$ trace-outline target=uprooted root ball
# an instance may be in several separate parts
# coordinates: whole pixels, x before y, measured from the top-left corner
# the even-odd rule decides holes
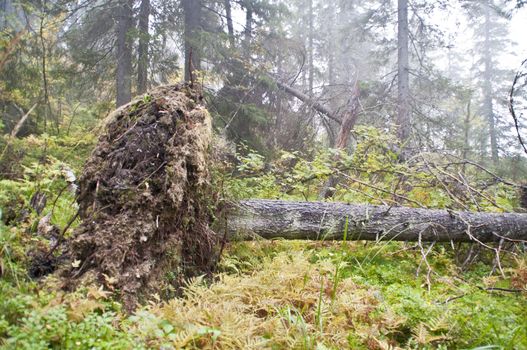
[[[76,282],[87,276],[95,277],[108,288],[119,291],[127,308],[131,309],[143,297],[151,293],[171,294],[190,276],[210,273],[216,260],[218,237],[209,229],[214,203],[210,189],[208,166],[208,150],[211,139],[211,120],[209,114],[199,103],[199,97],[186,85],[161,87],[115,111],[108,119],[105,130],[87,163],[80,179],[79,194],[80,213],[83,223],[76,231],[69,247],[72,255],[72,266],[66,273],[69,282]]]

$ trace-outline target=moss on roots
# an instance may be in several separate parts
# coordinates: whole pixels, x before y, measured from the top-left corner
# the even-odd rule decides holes
[[[151,293],[172,296],[188,277],[210,273],[217,259],[218,237],[209,229],[214,201],[212,197],[208,167],[208,151],[212,136],[211,119],[207,111],[200,104],[200,98],[186,84],[158,88],[117,110],[108,117],[104,133],[86,164],[79,185],[80,216],[84,220],[74,234],[69,246],[73,264],[64,274],[71,287],[86,279],[95,279],[110,289],[119,292],[128,309],[133,309],[141,298]]]

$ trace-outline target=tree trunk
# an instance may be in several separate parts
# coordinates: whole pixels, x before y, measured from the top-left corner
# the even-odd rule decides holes
[[[245,1],[244,7],[245,5],[246,9],[246,19],[244,31],[243,48],[246,56],[248,56],[250,52],[250,44],[252,36],[253,16],[253,11],[252,6],[249,1]]]
[[[469,97],[467,104],[467,110],[463,124],[464,134],[463,144],[462,157],[464,160],[468,158],[468,154],[470,150],[470,132],[471,110],[471,105],[472,97],[470,94]],[[462,172],[464,175],[466,171],[466,164],[463,164],[462,168]]]
[[[131,84],[132,62],[132,44],[129,35],[133,25],[133,0],[121,0],[118,7],[116,16],[117,22],[117,57],[116,80],[116,108],[131,101]]]
[[[226,14],[227,27],[230,46],[231,49],[234,49],[235,47],[234,28],[233,26],[232,13],[232,8],[230,0],[225,0],[224,3]]]
[[[358,82],[356,82],[350,97],[347,110],[344,112],[342,122],[333,148],[344,151],[348,147],[350,134],[358,119],[359,111],[359,91]],[[320,200],[330,198],[335,194],[335,187],[339,181],[339,175],[331,175],[319,195]],[[337,160],[340,158],[337,154]]]
[[[147,89],[148,79],[148,54],[150,37],[149,36],[149,27],[150,5],[150,0],[142,0],[140,5],[139,22],[139,36],[138,57],[137,80],[138,78],[137,87],[137,93],[141,94],[145,93]]]
[[[359,92],[358,81],[353,88],[351,92],[350,98],[348,102],[348,109],[345,111],[339,133],[336,140],[335,147],[337,149],[341,149],[343,150],[347,148],[349,143],[350,133],[354,127],[357,121],[359,112]]]
[[[497,143],[497,139],[493,106],[493,92],[492,81],[493,75],[491,42],[490,25],[491,27],[490,16],[490,7],[488,3],[484,3],[485,13],[485,19],[484,58],[484,68],[483,99],[483,104],[484,114],[488,123],[491,148],[491,156],[494,165],[497,165],[499,159]]]
[[[503,240],[527,240],[527,214],[499,213],[455,212],[444,210],[437,210],[325,202],[296,202],[265,200],[245,200],[237,203],[229,208],[227,219],[227,230],[231,239],[249,240],[259,236],[265,239],[277,238],[319,240],[343,240],[347,225],[346,240],[418,241],[435,242],[490,242]]]
[[[408,40],[409,36],[408,27],[408,0],[398,0],[398,93],[397,126],[398,127],[397,134],[400,141],[404,144],[409,138],[411,129],[410,110],[409,72],[409,61]]]
[[[309,71],[308,82],[309,86],[308,87],[309,94],[312,98],[313,94],[314,80],[314,35],[313,4],[313,0],[308,0],[308,29],[309,27],[308,34],[308,67]]]
[[[201,0],[183,0],[184,21],[185,59],[185,81],[189,82],[189,81],[193,80],[192,74],[194,70],[201,70],[201,60],[200,56],[201,48],[199,44],[199,32],[201,24]]]
[[[327,80],[329,85],[325,87],[326,94],[329,96],[335,96],[335,88],[337,84],[336,54],[339,49],[334,47],[334,43],[338,42],[337,37],[338,32],[336,28],[337,20],[337,8],[331,6],[327,24],[328,28],[329,36],[333,40],[327,48]],[[326,132],[328,139],[328,145],[333,145],[336,141],[336,133],[334,124],[327,120],[322,120],[322,124]]]

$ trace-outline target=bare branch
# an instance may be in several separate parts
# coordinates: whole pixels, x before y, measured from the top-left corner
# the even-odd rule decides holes
[[[515,126],[518,138],[519,141],[525,153],[527,154],[527,148],[523,139],[521,135],[520,130],[519,120],[516,114],[514,107],[514,95],[516,91],[516,86],[520,78],[525,77],[527,73],[522,71],[522,67],[516,74],[510,91],[509,98],[509,110],[511,114],[514,121]],[[522,62],[521,67],[527,64],[527,59]]]

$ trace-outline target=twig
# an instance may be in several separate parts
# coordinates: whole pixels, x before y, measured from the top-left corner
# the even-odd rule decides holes
[[[71,185],[69,184],[68,184],[62,188],[61,189],[55,199],[52,206],[51,215],[53,215],[56,205],[58,200],[66,189]]]
[[[467,293],[463,293],[463,294],[452,297],[448,297],[444,302],[438,303],[441,305],[443,305],[455,300],[459,299],[467,295]]]
[[[504,208],[498,204],[492,199],[483,193],[477,190],[471,186],[467,183],[459,179],[453,175],[443,170],[439,169],[436,165],[432,163],[435,169],[436,169],[441,173],[459,183],[466,186],[469,190],[469,194],[471,191],[477,194],[491,203],[491,204],[500,209],[505,210],[505,208]]]
[[[80,210],[77,210],[76,214],[70,218],[70,219],[62,231],[59,237],[58,238],[56,243],[50,250],[47,254],[46,257],[47,258],[52,255],[54,251],[58,248],[65,239],[65,235],[73,223],[78,217],[80,213]]]
[[[132,131],[135,126],[137,125],[138,121],[136,121],[131,127],[127,129],[124,133],[114,140],[114,142],[116,142],[123,138],[125,136]]]
[[[511,289],[496,287],[489,287],[487,288],[479,286],[476,286],[476,288],[482,291],[491,292],[495,291],[513,293],[520,293],[525,292],[525,290],[519,289]],[[439,303],[439,305],[443,305],[455,300],[456,300],[473,293],[464,293],[456,296],[450,297],[449,297],[444,301]]]
[[[418,276],[420,271],[420,268],[423,262],[426,264],[427,268],[426,283],[428,292],[430,293],[431,289],[431,282],[430,277],[432,270],[432,269],[427,259],[428,254],[430,253],[432,249],[436,242],[432,242],[427,250],[425,251],[423,246],[422,243],[422,234],[426,229],[426,228],[419,232],[418,241],[418,245],[420,249],[422,257],[421,261],[416,272],[416,276]]]
[[[499,242],[498,247],[494,249],[496,255],[495,260],[495,264],[498,267],[502,277],[505,278],[505,274],[502,267],[500,257],[500,253],[502,245],[504,241],[503,237]],[[493,272],[495,268],[496,267],[493,267]],[[492,272],[491,273],[492,275]]]
[[[414,204],[422,208],[426,208],[427,207],[418,202],[403,195],[398,194],[367,183],[352,177],[339,171],[340,174],[345,177],[352,181],[362,185],[368,187],[375,189],[375,190],[389,194]]]
[[[511,289],[496,287],[487,287],[489,288],[480,287],[478,286],[477,288],[483,291],[497,291],[513,293],[521,293],[526,291],[527,290],[519,289]]]

